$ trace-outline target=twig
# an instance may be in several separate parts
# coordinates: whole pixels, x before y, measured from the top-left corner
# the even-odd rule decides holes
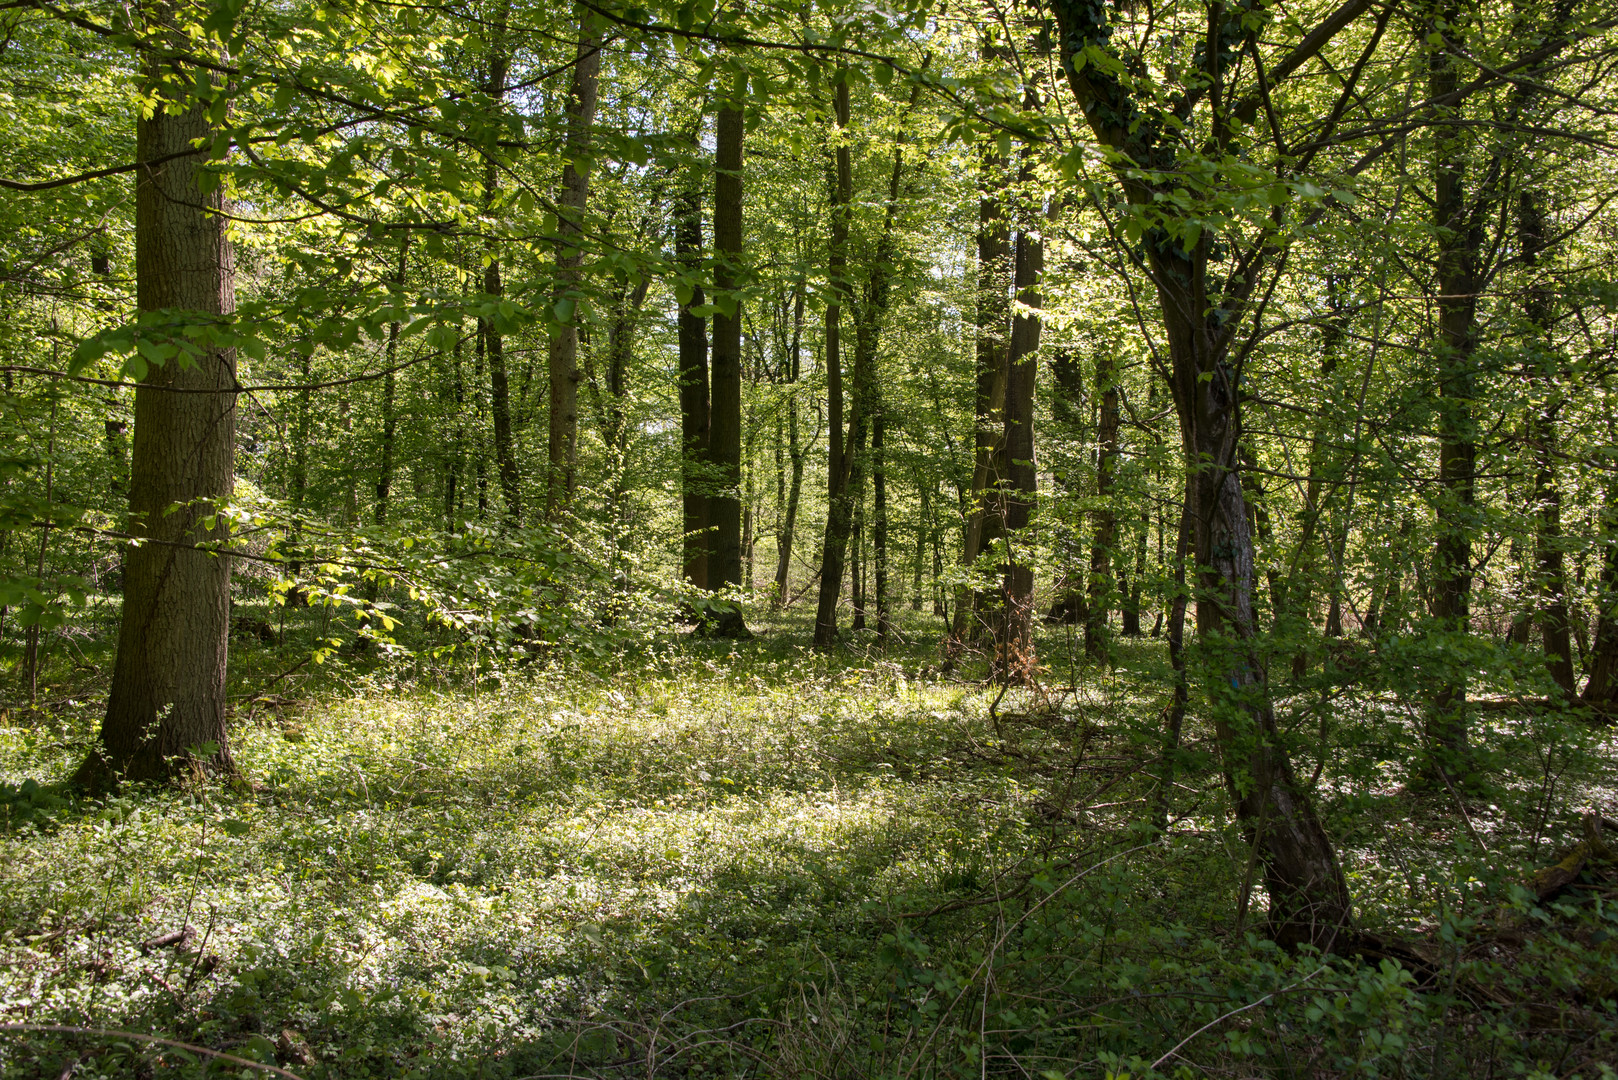
[[[11,1023],[0,1023],[0,1032],[35,1032],[88,1035],[135,1040],[170,1047],[204,1055],[252,1069],[260,1070],[293,1080],[304,1080],[295,1074],[277,1066],[258,1062],[193,1044],[133,1032],[62,1025]]]

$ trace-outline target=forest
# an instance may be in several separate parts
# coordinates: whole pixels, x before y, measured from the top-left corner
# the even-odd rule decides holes
[[[496,1078],[585,1077],[1618,1080],[1618,104],[1618,6],[1607,0],[0,0],[0,1078]]]

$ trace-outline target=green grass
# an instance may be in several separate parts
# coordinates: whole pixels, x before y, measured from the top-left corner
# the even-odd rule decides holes
[[[1590,937],[1618,907],[1610,897],[1548,915],[1511,1001],[1473,1000],[1462,991],[1492,958],[1455,943],[1497,918],[1513,875],[1566,838],[1576,809],[1611,797],[1610,742],[1564,723],[1498,720],[1491,789],[1462,822],[1452,806],[1402,789],[1411,733],[1398,710],[1369,697],[1290,707],[1306,776],[1324,729],[1333,748],[1319,791],[1366,924],[1430,943],[1460,985],[1415,990],[1402,970],[1281,954],[1234,923],[1246,849],[1231,824],[1208,733],[1193,719],[1172,836],[1155,840],[1141,829],[1168,682],[1155,644],[1126,645],[1114,669],[1082,671],[1078,689],[1037,701],[1012,695],[992,717],[993,687],[936,674],[925,639],[886,658],[860,650],[826,658],[801,649],[802,627],[771,626],[759,640],[734,646],[674,637],[611,666],[550,662],[458,683],[441,671],[332,665],[308,681],[282,680],[270,704],[242,697],[232,739],[245,784],[130,792],[99,803],[41,794],[12,802],[0,850],[0,1021],[145,1032],[284,1066],[301,1076],[1094,1076],[1141,1069],[1207,1024],[1162,1070],[1248,1076],[1523,1074],[1598,1077],[1611,1058],[1612,939]],[[181,1053],[108,1036],[0,1033],[0,1076],[180,1076]],[[94,729],[93,696],[58,685],[53,710],[0,731],[0,781],[60,781]],[[239,650],[243,693],[286,666],[284,657]],[[1525,1002],[1562,999],[1566,1032],[1546,1033]],[[142,944],[188,925],[196,938],[178,948]],[[1054,633],[1043,652],[1063,672],[1065,639]]]

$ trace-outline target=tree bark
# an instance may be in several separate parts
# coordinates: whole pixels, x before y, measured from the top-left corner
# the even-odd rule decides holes
[[[1254,547],[1239,471],[1240,412],[1230,348],[1244,294],[1265,260],[1263,251],[1254,251],[1240,281],[1220,282],[1210,274],[1206,231],[1189,249],[1157,230],[1143,244],[1159,301],[1168,352],[1170,381],[1189,475],[1188,502],[1199,574],[1197,614],[1199,637],[1209,647],[1211,712],[1237,817],[1263,869],[1273,935],[1283,943],[1310,942],[1326,948],[1353,923],[1347,886],[1333,848],[1302,785],[1296,779],[1273,713],[1252,606]],[[1178,165],[1176,143],[1159,138],[1160,125],[1130,122],[1144,107],[1116,76],[1092,62],[1081,70],[1072,61],[1080,50],[1110,49],[1109,9],[1075,0],[1053,0],[1061,31],[1062,57],[1069,86],[1096,139],[1131,165],[1118,170],[1117,183],[1130,204],[1162,206],[1152,183],[1136,169],[1171,174]],[[1210,13],[1206,73],[1217,135],[1223,130],[1221,57],[1225,55],[1227,26]]]
[[[1028,527],[1037,495],[1037,472],[1034,435],[1034,406],[1041,318],[1044,247],[1040,228],[1042,213],[1026,208],[1016,247],[1014,285],[1020,307],[1012,322],[1004,412],[1007,485],[1001,506],[1007,559],[1003,566],[1002,607],[997,638],[996,664],[1000,677],[1010,683],[1029,684],[1037,677],[1037,658],[1032,634],[1034,573]],[[1031,165],[1025,165],[1019,178],[1025,185],[1033,179]]]
[[[804,288],[795,285],[793,308],[793,330],[789,349],[790,359],[788,381],[791,386],[787,402],[787,451],[791,469],[791,476],[778,533],[778,558],[775,578],[777,607],[783,607],[788,601],[788,584],[804,470],[804,453],[800,441],[797,385],[801,375],[802,334],[805,310]]]
[[[710,457],[714,471],[715,489],[708,503],[713,539],[710,560],[710,587],[716,590],[741,585],[743,560],[740,504],[742,425],[741,299],[738,290],[742,282],[741,261],[743,246],[743,163],[745,80],[739,78],[732,97],[718,111],[716,126],[714,221],[715,285],[711,384]],[[709,631],[724,636],[747,636],[748,632],[739,610],[727,611],[714,620]]]
[[[557,218],[556,278],[552,294],[552,314],[559,322],[550,339],[547,360],[549,399],[546,518],[554,522],[571,503],[576,483],[578,418],[578,326],[576,309],[583,262],[582,223],[589,194],[591,130],[596,114],[601,59],[599,38],[584,33],[579,41],[565,114],[567,119],[566,160],[562,173]]]
[[[97,744],[74,777],[77,782],[98,789],[122,780],[160,780],[204,768],[233,770],[225,723],[231,557],[198,548],[229,539],[213,514],[233,493],[236,401],[235,350],[206,347],[194,359],[175,356],[148,371],[137,386],[131,465],[129,531],[143,540],[125,555],[124,599],[109,701]],[[204,159],[187,154],[195,142],[213,138],[208,102],[176,100],[163,88],[155,61],[146,67],[147,88],[154,96],[154,113],[137,120],[136,159],[162,162],[137,169],[135,194],[137,302],[140,312],[178,311],[185,324],[221,324],[234,312],[233,253],[225,222],[223,190],[214,176],[203,184]],[[183,325],[145,331],[160,344],[186,340]],[[168,22],[175,13],[169,6],[157,6],[156,19]],[[177,31],[165,28],[162,35],[183,46]],[[197,84],[206,90],[211,81],[199,70]]]
[[[1481,246],[1481,230],[1465,199],[1467,140],[1461,131],[1435,127],[1433,223],[1437,231],[1436,295],[1439,319],[1434,351],[1439,398],[1437,408],[1440,461],[1440,485],[1437,513],[1432,614],[1440,633],[1464,636],[1470,634],[1471,542],[1475,522],[1476,425],[1471,410],[1477,387],[1473,361],[1478,286],[1477,253]],[[1455,780],[1468,776],[1473,768],[1467,730],[1467,672],[1457,666],[1443,674],[1425,719],[1426,751],[1420,770],[1431,777]],[[1436,98],[1454,93],[1458,85],[1460,61],[1450,56],[1451,43],[1441,38],[1428,52],[1429,93]],[[1446,2],[1440,14],[1443,26],[1454,27],[1460,23],[1459,6]]]
[[[707,322],[697,311],[707,302],[701,285],[694,280],[699,273],[702,245],[701,193],[692,188],[684,194],[678,207],[675,228],[676,260],[692,281],[689,301],[681,306],[678,318],[678,339],[680,372],[679,393],[682,440],[682,563],[685,580],[697,589],[709,589],[708,546],[709,433],[710,417]]]
[[[837,611],[845,568],[844,550],[854,511],[847,494],[850,478],[845,452],[844,409],[841,348],[841,314],[850,290],[847,278],[847,257],[852,188],[851,152],[847,143],[850,114],[847,75],[839,68],[839,80],[832,94],[836,133],[830,199],[830,233],[828,255],[829,294],[825,317],[824,350],[827,382],[828,424],[828,511],[822,546],[821,571],[813,645],[825,649],[835,644],[837,633]]]
[[[1011,232],[1003,207],[1003,190],[1008,157],[995,151],[987,151],[982,161],[980,185],[975,324],[976,328],[976,384],[974,404],[974,464],[969,496],[970,510],[963,539],[962,567],[972,569],[990,539],[991,490],[1003,479],[1004,408],[1009,376],[1010,287],[1013,279]],[[976,637],[979,627],[973,623],[984,593],[965,586],[958,591],[951,635],[956,648]]]
[[[1559,456],[1557,422],[1562,403],[1557,366],[1549,352],[1552,348],[1553,297],[1545,282],[1537,278],[1529,282],[1524,307],[1529,321],[1539,335],[1538,347],[1546,353],[1535,381],[1541,390],[1539,400],[1530,404],[1529,442],[1535,459],[1535,501],[1538,511],[1535,554],[1538,573],[1539,614],[1546,665],[1556,686],[1570,699],[1576,691],[1576,677],[1573,661],[1561,519],[1561,498],[1555,467]],[[1545,254],[1546,242],[1540,193],[1532,190],[1521,193],[1518,208],[1519,240],[1522,258],[1531,275]]]

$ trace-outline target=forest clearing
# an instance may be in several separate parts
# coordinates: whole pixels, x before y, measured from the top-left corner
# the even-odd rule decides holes
[[[1174,1077],[1618,1078],[1618,217],[1618,8],[1609,0],[815,0],[10,0],[0,12],[0,1077]]]

